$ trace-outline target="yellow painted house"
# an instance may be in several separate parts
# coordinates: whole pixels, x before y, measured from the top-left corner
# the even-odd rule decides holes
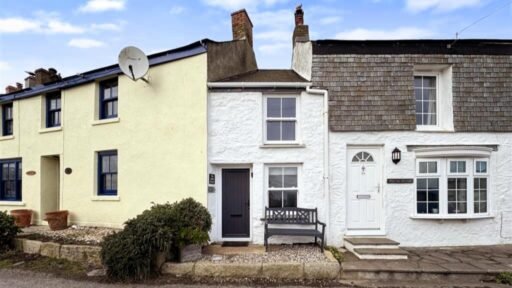
[[[237,74],[257,68],[252,47],[252,40],[245,37],[235,37],[234,41],[216,42],[207,39],[179,48],[155,54],[149,56],[150,69],[146,77],[150,82],[133,81],[121,73],[117,64],[61,79],[54,69],[39,69],[25,81],[26,88],[9,86],[9,92],[0,96],[1,113],[0,156],[0,210],[29,209],[33,210],[33,223],[42,224],[46,212],[68,209],[70,224],[117,227],[155,203],[175,202],[189,196],[207,205],[207,82]]]

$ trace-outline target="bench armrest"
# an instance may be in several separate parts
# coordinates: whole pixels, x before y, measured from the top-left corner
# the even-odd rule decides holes
[[[317,220],[317,223],[325,227],[326,225],[326,224],[322,222]]]

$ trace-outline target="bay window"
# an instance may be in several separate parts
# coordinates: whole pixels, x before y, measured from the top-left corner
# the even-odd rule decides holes
[[[488,159],[476,159],[443,158],[439,159],[417,159],[416,172],[416,196],[415,215],[429,217],[463,218],[467,217],[487,215],[489,208],[488,194],[489,188]]]

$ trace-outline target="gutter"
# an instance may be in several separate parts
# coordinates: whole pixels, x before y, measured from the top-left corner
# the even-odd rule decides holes
[[[309,82],[208,82],[208,87],[211,88],[269,88],[307,88],[313,84]]]
[[[329,178],[330,174],[329,169],[329,136],[328,117],[329,113],[328,96],[328,91],[323,89],[311,88],[311,84],[306,87],[306,92],[312,94],[322,95],[324,102],[323,116],[324,132],[324,167],[324,172],[323,181],[324,187],[323,187],[326,200],[327,218],[326,220],[327,232],[328,239],[331,231],[330,222],[331,217],[330,212],[330,207],[331,203],[330,198],[330,183]]]

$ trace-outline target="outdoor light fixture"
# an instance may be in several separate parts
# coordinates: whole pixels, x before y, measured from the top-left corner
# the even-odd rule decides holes
[[[396,163],[400,162],[401,158],[401,151],[397,148],[395,148],[392,152],[392,160],[394,164],[398,164]]]

